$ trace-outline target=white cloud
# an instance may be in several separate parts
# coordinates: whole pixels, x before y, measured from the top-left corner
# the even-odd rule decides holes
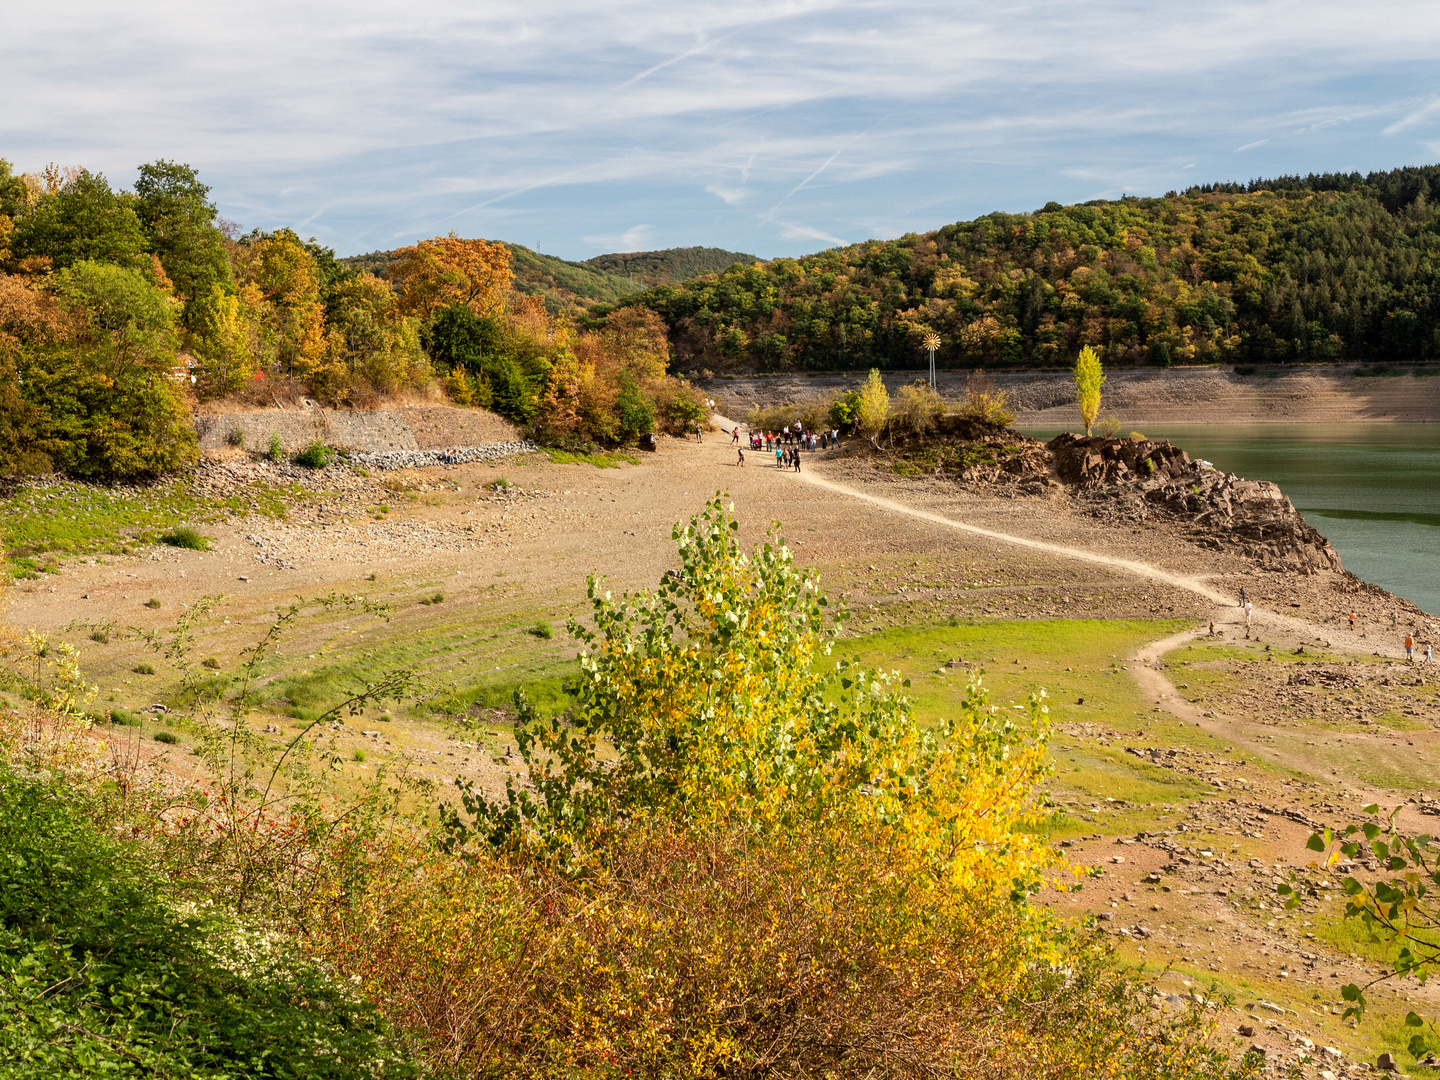
[[[1163,191],[1192,163],[1208,179],[1230,179],[1236,152],[1261,173],[1385,167],[1433,154],[1434,58],[1440,51],[1440,6],[1376,0],[1362,9],[1342,0],[1230,0],[1187,8],[1145,0],[1040,0],[1014,7],[969,0],[921,0],[902,6],[871,0],[619,0],[600,6],[567,0],[414,0],[403,7],[377,0],[255,0],[232,5],[66,0],[7,11],[0,61],[0,152],[24,169],[78,160],[127,182],[136,163],[164,156],[199,165],[226,213],[251,226],[302,222],[345,252],[454,228],[577,253],[587,237],[623,238],[637,219],[652,223],[646,244],[706,243],[794,253],[798,242],[938,225],[925,216],[941,205],[962,215],[1092,197],[1092,191]]]

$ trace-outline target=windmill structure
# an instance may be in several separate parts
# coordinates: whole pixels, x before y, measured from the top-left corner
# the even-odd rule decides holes
[[[930,368],[929,375],[929,381],[932,389],[936,388],[937,377],[935,359],[935,355],[941,343],[939,335],[933,331],[928,331],[922,340],[922,345],[929,353]]]

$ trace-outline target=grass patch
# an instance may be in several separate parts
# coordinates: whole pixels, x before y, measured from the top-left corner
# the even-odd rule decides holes
[[[189,550],[201,551],[208,550],[210,545],[209,540],[192,527],[186,526],[179,526],[161,535],[159,541],[166,545]]]
[[[102,629],[97,629],[92,631],[89,635],[90,640],[99,644],[108,644],[110,640],[108,632]]]
[[[554,636],[554,630],[552,624],[548,621],[542,621],[536,623],[527,629],[526,633],[543,640],[551,640]]]
[[[137,664],[131,669],[133,673],[143,675],[155,675],[155,669],[150,663],[142,662]]]
[[[23,485],[0,501],[0,540],[11,575],[25,580],[47,572],[58,572],[58,558],[104,554],[134,554],[138,546],[152,544],[179,519],[202,524],[255,514],[284,520],[291,505],[311,499],[311,494],[299,486],[255,483],[225,499],[197,497],[187,476],[147,486],[111,488],[66,481]]]
[[[420,599],[419,604],[428,606],[441,604],[444,600],[444,593],[438,591],[428,596]]]
[[[551,462],[558,464],[586,464],[599,468],[617,468],[623,463],[634,465],[639,465],[639,458],[632,454],[618,451],[609,452],[584,453],[554,449],[545,451]]]
[[[154,741],[164,744],[173,745],[180,743],[179,737],[171,731],[161,730],[156,732],[153,736]]]
[[[1006,710],[1025,701],[1031,692],[1044,689],[1052,721],[1058,726],[1091,725],[1115,737],[1078,737],[1058,729],[1050,742],[1057,766],[1051,791],[1058,800],[1078,804],[1115,799],[1105,812],[1121,818],[1147,805],[1180,803],[1214,789],[1196,777],[1153,765],[1124,751],[1127,744],[1181,745],[1219,754],[1224,747],[1199,729],[1184,727],[1169,714],[1154,713],[1123,665],[1123,660],[1145,642],[1163,638],[1193,624],[1190,620],[1052,620],[965,622],[898,627],[846,641],[842,647],[868,665],[899,671],[908,678],[916,715],[922,722],[936,719],[962,701],[970,675],[981,677],[992,704]],[[945,667],[949,659],[973,666]],[[1077,819],[1073,829],[1084,831]]]
[[[356,748],[353,753],[352,757],[354,761],[358,763],[363,762],[367,759],[367,754],[365,750],[360,748]]]
[[[161,607],[161,601],[157,598],[152,597],[146,602],[144,606],[151,609],[157,609]]]

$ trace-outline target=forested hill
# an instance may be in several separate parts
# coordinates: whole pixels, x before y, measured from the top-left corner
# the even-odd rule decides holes
[[[995,214],[890,241],[872,241],[759,265],[735,265],[719,275],[653,288],[624,302],[650,307],[666,320],[680,369],[913,368],[925,362],[920,342],[931,329],[942,337],[938,360],[945,365],[1045,366],[1069,363],[1083,344],[1094,344],[1109,364],[1436,359],[1440,348],[1440,165],[1368,174],[1335,174],[1205,186],[1159,198],[1126,198],[1067,206],[1051,203],[1033,214]]]
[[[612,304],[649,286],[673,284],[694,276],[721,271],[738,262],[754,263],[754,256],[714,248],[688,247],[656,251],[604,254],[583,262],[574,262],[539,253],[518,244],[509,244],[511,267],[515,275],[514,288],[520,293],[542,297],[551,313],[580,314],[595,304]],[[399,251],[379,251],[338,260],[350,268],[382,276]]]

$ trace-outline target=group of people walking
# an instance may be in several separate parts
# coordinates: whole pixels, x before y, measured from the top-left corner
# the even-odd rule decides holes
[[[1245,614],[1247,639],[1250,635],[1254,608],[1253,603],[1248,597],[1246,589],[1242,586],[1239,591],[1240,605]],[[1404,635],[1403,644],[1407,661],[1414,661],[1417,644],[1413,633],[1408,632]],[[1433,663],[1433,645],[1428,642],[1424,644],[1423,657],[1424,663]],[[1357,614],[1352,609],[1348,616],[1349,629],[1353,632],[1357,627]],[[1398,628],[1398,616],[1391,614],[1392,628]],[[1213,633],[1213,621],[1211,625]]]
[[[813,451],[838,445],[839,437],[838,428],[821,432],[805,432],[799,423],[792,426],[787,426],[780,432],[747,432],[747,440],[752,451],[763,451],[774,454],[777,468],[786,469],[797,472],[801,471],[801,450]],[[745,467],[745,448],[741,443],[740,429],[736,425],[732,431],[732,443],[737,449],[739,467]]]

